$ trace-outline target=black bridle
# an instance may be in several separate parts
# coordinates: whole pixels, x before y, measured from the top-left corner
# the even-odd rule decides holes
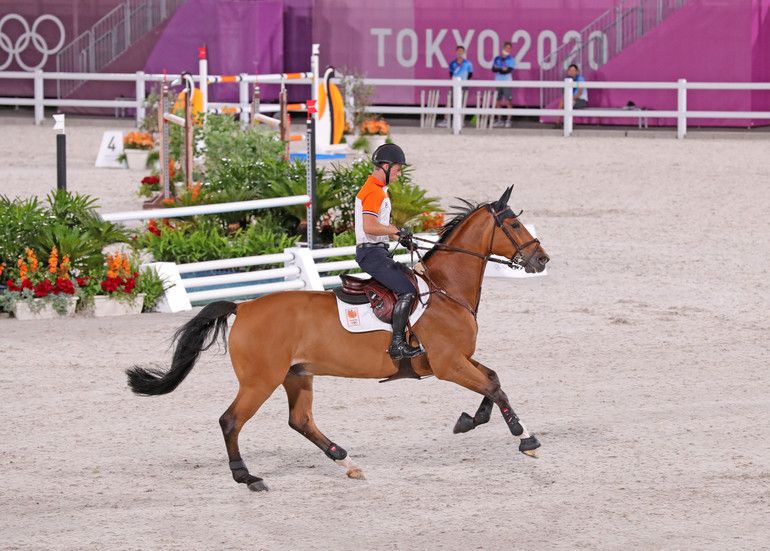
[[[510,259],[502,259],[493,257],[492,252],[495,234],[493,230],[487,254],[483,254],[418,237],[412,236],[413,240],[428,242],[433,247],[417,247],[428,250],[433,248],[465,254],[483,259],[481,274],[485,270],[487,262],[494,262],[506,265],[512,268],[516,266],[525,268],[540,248],[540,241],[536,238],[522,245],[518,244],[504,224],[505,220],[512,218],[516,220],[515,224],[519,224],[518,219],[523,211],[516,214],[509,207],[500,212],[496,211],[490,203],[485,208],[492,214],[496,227],[500,228],[513,246],[516,252]],[[440,292],[472,313],[475,319],[477,315],[480,297],[480,293],[476,304],[473,308],[447,293],[430,279],[427,273],[427,268],[424,264],[426,279],[435,290],[429,292]],[[524,257],[524,250],[534,244],[536,245],[528,257]],[[419,260],[423,259],[417,250],[411,252],[417,252]]]
[[[422,238],[416,236],[412,236],[412,240],[423,241],[432,245],[432,247],[420,247],[418,248],[429,249],[434,248],[466,254],[480,258],[487,262],[494,262],[506,265],[512,268],[515,266],[525,268],[537,252],[540,247],[540,241],[536,237],[521,246],[517,243],[504,224],[504,220],[511,218],[516,219],[519,225],[518,218],[523,211],[516,214],[509,208],[501,212],[495,211],[492,205],[486,205],[486,209],[491,213],[495,222],[495,226],[500,228],[513,246],[516,252],[511,259],[502,259],[493,257],[492,251],[495,233],[493,231],[487,253],[483,254],[452,246],[439,242],[435,242]],[[536,246],[528,257],[524,258],[524,250],[534,244],[536,244]]]

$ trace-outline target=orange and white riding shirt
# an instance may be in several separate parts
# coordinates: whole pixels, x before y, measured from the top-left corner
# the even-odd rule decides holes
[[[379,223],[383,225],[390,225],[391,204],[385,184],[373,176],[371,174],[364,185],[356,196],[355,201],[355,224],[356,244],[369,243],[387,243],[390,238],[386,235],[373,235],[365,233],[363,229],[363,215],[372,215],[377,216]]]

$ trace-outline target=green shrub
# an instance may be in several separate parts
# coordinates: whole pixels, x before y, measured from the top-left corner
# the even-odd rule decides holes
[[[40,258],[47,258],[54,247],[58,249],[60,257],[69,256],[72,270],[83,271],[102,264],[103,260],[102,250],[106,246],[114,243],[129,242],[129,233],[120,226],[102,220],[96,212],[96,200],[87,195],[73,194],[65,190],[58,190],[47,195],[45,204],[41,204],[37,198],[12,200],[0,195],[0,262],[10,266],[29,248],[34,249]]]

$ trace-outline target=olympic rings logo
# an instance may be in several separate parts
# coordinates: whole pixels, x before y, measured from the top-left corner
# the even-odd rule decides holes
[[[61,21],[56,17],[49,14],[41,15],[36,19],[31,28],[25,19],[17,14],[9,14],[0,19],[0,50],[8,54],[8,58],[0,66],[0,71],[5,70],[11,63],[15,59],[19,66],[28,72],[43,68],[48,60],[48,56],[57,52],[62,48],[65,40],[65,30]],[[60,38],[55,47],[49,48],[45,38],[38,31],[39,25],[46,20],[51,21],[58,27]],[[38,65],[30,66],[21,59],[21,54],[27,50],[30,44],[43,56]],[[14,42],[10,36],[3,31],[4,24],[12,20],[18,21],[24,30]]]

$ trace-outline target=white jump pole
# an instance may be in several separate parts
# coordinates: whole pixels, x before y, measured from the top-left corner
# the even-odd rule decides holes
[[[208,111],[208,79],[207,56],[207,48],[205,46],[199,49],[199,89],[201,90],[202,102],[202,108],[204,119]]]

